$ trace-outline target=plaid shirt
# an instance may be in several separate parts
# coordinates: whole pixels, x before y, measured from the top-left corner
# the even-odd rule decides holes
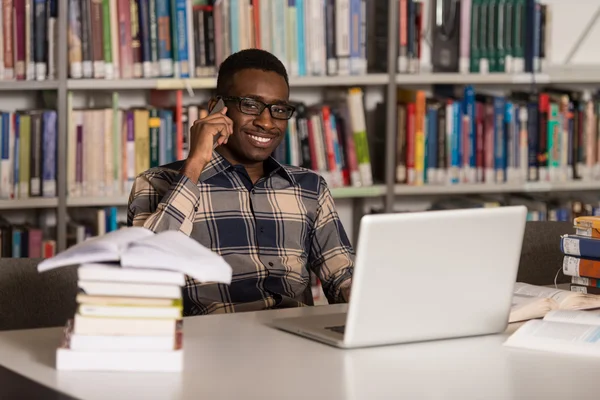
[[[213,152],[213,158],[203,171],[196,185],[180,172],[183,161],[151,169],[136,178],[130,196],[128,210],[128,225],[143,226],[156,232],[171,229],[180,230],[223,257],[233,268],[232,284],[200,283],[188,277],[183,293],[185,315],[247,311],[264,309],[303,306],[303,296],[310,282],[308,269],[314,272],[321,281],[324,292],[330,303],[345,302],[341,290],[349,287],[353,270],[354,252],[338,217],[332,197],[324,179],[314,172],[302,168],[282,165],[270,157],[265,163],[265,176],[253,184],[244,167],[231,164],[217,152]]]

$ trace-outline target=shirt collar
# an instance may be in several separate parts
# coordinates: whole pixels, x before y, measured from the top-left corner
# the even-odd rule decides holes
[[[211,161],[206,166],[202,172],[199,181],[203,182],[218,174],[233,168],[233,165],[219,153],[213,150]],[[265,175],[268,177],[276,173],[288,180],[290,183],[295,184],[295,179],[286,166],[280,163],[274,158],[271,155],[265,162]]]

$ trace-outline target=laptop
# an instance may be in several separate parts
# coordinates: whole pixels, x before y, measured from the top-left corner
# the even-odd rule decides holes
[[[523,205],[505,207],[449,210],[408,213],[366,215],[361,219],[349,305],[345,313],[274,319],[271,324],[276,328],[341,348],[353,348],[455,338],[500,333],[507,327],[527,216],[527,209]]]

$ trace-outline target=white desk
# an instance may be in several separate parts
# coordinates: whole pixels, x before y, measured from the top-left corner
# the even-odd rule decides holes
[[[125,373],[59,372],[54,369],[55,349],[61,338],[61,329],[0,332],[0,364],[43,384],[82,400],[153,399],[372,399],[578,399],[599,399],[597,377],[600,370],[600,360],[512,350],[501,346],[507,334],[492,336],[355,350],[340,350],[265,326],[262,322],[279,317],[340,311],[346,305],[337,305],[230,315],[222,315],[188,318],[184,323],[185,369],[184,373]]]

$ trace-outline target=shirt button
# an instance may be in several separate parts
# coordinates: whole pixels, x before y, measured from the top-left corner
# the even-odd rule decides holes
[[[272,267],[274,265],[273,262],[269,262],[268,265]]]
[[[260,233],[264,233],[264,229],[262,226],[260,229]]]

